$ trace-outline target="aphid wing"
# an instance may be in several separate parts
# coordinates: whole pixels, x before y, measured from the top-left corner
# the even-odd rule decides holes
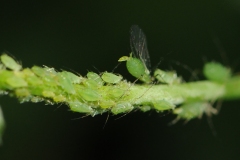
[[[131,49],[134,56],[134,57],[138,58],[142,61],[145,66],[146,69],[149,70],[150,70],[151,66],[150,57],[148,52],[147,45],[146,37],[142,30],[136,25],[133,25],[131,28],[130,32],[131,36],[130,39]]]

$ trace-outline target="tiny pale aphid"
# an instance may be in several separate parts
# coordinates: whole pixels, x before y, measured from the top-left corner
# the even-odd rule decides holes
[[[132,111],[134,108],[130,103],[126,102],[118,102],[111,110],[111,112],[115,115],[122,113],[126,113]]]
[[[104,83],[104,82],[101,77],[97,74],[93,72],[88,72],[87,74],[87,78],[90,80],[95,81],[95,82],[98,86],[102,86]]]
[[[87,113],[90,114],[94,112],[94,111],[91,107],[86,104],[82,103],[77,100],[75,100],[73,101],[68,103],[70,107],[71,111],[83,113]]]
[[[118,61],[120,62],[125,61],[126,61],[126,65],[128,70],[131,75],[139,79],[145,83],[151,83],[152,81],[152,79],[150,73],[151,64],[150,62],[150,58],[147,47],[146,37],[142,30],[136,25],[134,25],[131,27],[130,34],[130,41],[132,53],[131,52],[130,57],[126,56],[121,57]]]
[[[1,58],[1,61],[5,67],[6,67],[14,71],[18,71],[22,69],[22,66],[19,64],[11,57],[6,54],[2,54],[4,55],[1,55],[0,60]]]
[[[229,80],[232,75],[231,70],[228,68],[217,62],[213,62],[215,61],[207,63],[204,65],[203,72],[205,77],[210,80],[222,83],[227,81],[228,80]]]
[[[90,88],[87,88],[83,86],[76,86],[76,90],[81,97],[86,101],[90,102],[97,101],[101,99],[101,96],[98,91]]]
[[[154,72],[154,76],[158,81],[159,82],[167,84],[178,84],[182,82],[182,78],[177,76],[177,73],[174,71],[165,71],[158,69],[157,68]]]
[[[218,111],[216,110],[218,109],[213,108],[209,102],[192,102],[181,105],[179,108],[174,109],[173,113],[177,115],[177,118],[174,120],[173,120],[172,124],[175,124],[178,120],[183,119],[187,121],[192,120],[190,119],[199,118],[199,119],[203,116],[204,112],[207,116],[216,115]]]
[[[115,84],[120,82],[122,80],[122,76],[120,75],[116,75],[112,73],[106,72],[105,71],[101,77],[102,78],[104,82],[109,83]]]
[[[68,73],[69,72],[63,71],[62,72],[58,72],[57,75],[59,86],[65,91],[70,94],[75,94],[76,92],[74,88],[74,86],[71,80],[72,80]]]

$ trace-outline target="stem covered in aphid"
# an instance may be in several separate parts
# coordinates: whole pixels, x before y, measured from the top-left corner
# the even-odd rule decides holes
[[[122,79],[122,76],[106,72],[101,76],[90,71],[85,78],[66,71],[58,72],[51,68],[33,66],[35,67],[18,70],[13,70],[11,66],[2,62],[3,67],[0,71],[0,87],[1,93],[8,93],[18,98],[22,102],[39,102],[44,101],[49,104],[60,103],[64,103],[68,105],[72,111],[83,113],[94,116],[109,111],[115,114],[126,113],[135,109],[139,109],[145,112],[152,109],[160,111],[176,109],[176,106],[187,106],[178,113],[179,109],[174,112],[175,114],[179,113],[178,117],[186,119],[186,115],[194,110],[189,110],[189,106],[192,104],[203,104],[221,99],[240,98],[240,85],[240,77],[229,77],[226,81],[222,82],[210,80],[186,83],[172,84],[134,84]],[[204,113],[194,113],[189,116],[195,118],[203,114]],[[201,111],[206,112],[206,109],[196,111],[200,112]]]

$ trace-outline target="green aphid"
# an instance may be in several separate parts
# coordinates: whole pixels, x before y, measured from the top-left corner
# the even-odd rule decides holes
[[[88,72],[87,74],[87,78],[96,82],[97,84],[97,85],[101,86],[105,83],[104,82],[101,77],[97,74],[93,72]]]
[[[78,94],[85,100],[88,101],[97,101],[101,99],[101,96],[97,91],[90,88],[87,88],[78,86],[76,87],[77,89]]]
[[[50,91],[43,91],[42,94],[44,97],[51,98],[55,97],[55,96],[54,92]]]
[[[82,103],[77,100],[70,102],[68,102],[68,103],[71,110],[75,112],[86,113],[92,114],[94,111],[92,108],[84,103]]]
[[[104,109],[107,109],[112,107],[115,106],[116,103],[114,101],[110,100],[102,100],[99,102],[99,106]]]
[[[108,94],[110,98],[116,98],[114,99],[119,98],[125,93],[125,92],[126,91],[121,88],[119,88],[115,87],[117,88],[112,88],[107,91]]]
[[[14,71],[18,71],[22,69],[22,66],[15,61],[14,59],[6,54],[2,54],[0,58],[1,58],[1,62],[8,68]]]
[[[83,81],[83,85],[90,88],[95,89],[99,88],[99,86],[97,82],[92,79],[86,79]]]
[[[195,118],[201,118],[204,113],[205,113],[209,116],[211,116],[213,114],[217,114],[217,110],[211,106],[208,102],[191,102],[193,103],[189,103],[181,105],[179,108],[174,109],[173,113],[177,115],[177,119],[174,121],[176,121],[180,119],[184,119],[188,121]]]
[[[24,79],[24,77],[22,73],[20,72],[14,72],[6,70],[2,70],[0,73],[0,84],[1,88],[9,89],[23,87],[27,87],[28,85],[27,83]]]
[[[34,75],[35,76],[30,76],[26,77],[26,81],[27,81],[29,85],[35,86],[38,85],[42,85],[43,83],[43,81],[36,76]]]
[[[139,108],[142,112],[146,112],[151,110],[153,108],[151,106],[147,105],[142,105],[144,106],[139,106]]]
[[[57,76],[58,78],[59,86],[61,86],[61,88],[65,91],[70,94],[74,94],[76,93],[74,87],[74,86],[70,78],[68,73],[64,71],[62,72],[58,72]]]
[[[31,69],[35,74],[46,82],[51,86],[55,86],[57,85],[56,80],[57,72],[52,68],[45,67],[45,68],[40,67],[36,66],[33,66]]]
[[[123,77],[120,75],[116,75],[112,73],[106,72],[104,72],[101,77],[103,80],[104,81],[107,83],[115,84],[119,83],[122,79]]]
[[[32,71],[31,69],[27,68],[22,71],[22,72],[25,77],[25,79],[29,85],[37,86],[38,85],[42,85],[43,84],[41,79],[36,76]]]
[[[169,101],[164,100],[160,100],[158,101],[154,101],[153,104],[154,108],[158,111],[162,111],[174,109],[176,106],[174,104],[167,102]]]
[[[15,91],[15,95],[18,97],[27,97],[31,96],[31,95],[28,89],[24,88],[17,88]]]
[[[173,84],[180,84],[182,81],[181,77],[178,77],[175,71],[165,71],[158,69],[157,68],[154,72],[154,76],[160,83]]]
[[[82,82],[83,78],[72,73],[67,71],[62,71],[67,78],[68,76],[68,79],[72,82],[70,83],[76,84],[80,84]]]
[[[210,80],[222,83],[225,82],[230,79],[230,78],[232,74],[230,69],[217,62],[209,62],[204,65],[203,72],[206,78]]]
[[[136,25],[134,25],[133,27],[132,25],[130,32],[131,36],[130,41],[132,52],[130,55],[130,57],[124,56],[122,57],[118,60],[119,62],[126,61],[126,66],[130,74],[135,77],[139,79],[145,83],[151,83],[152,81],[152,79],[150,73],[151,64],[150,63],[150,57],[148,52],[146,39],[145,35],[141,29]]]
[[[29,86],[28,85],[27,83],[23,78],[16,76],[13,75],[13,76],[6,79],[7,84],[14,88],[25,87]]]
[[[58,103],[61,102],[65,102],[66,101],[66,97],[65,97],[62,95],[58,95],[56,96],[55,97],[54,95],[53,100]]]
[[[135,108],[130,104],[132,103],[126,102],[119,103],[121,102],[117,103],[111,110],[111,112],[115,115],[122,113],[126,113],[131,111]]]

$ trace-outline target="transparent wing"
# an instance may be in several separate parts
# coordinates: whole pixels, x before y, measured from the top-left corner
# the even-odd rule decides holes
[[[151,67],[150,57],[148,52],[147,45],[146,37],[145,35],[139,26],[135,25],[133,25],[130,30],[130,43],[132,52],[134,56],[135,57],[140,59],[144,64],[146,68],[150,71]]]

